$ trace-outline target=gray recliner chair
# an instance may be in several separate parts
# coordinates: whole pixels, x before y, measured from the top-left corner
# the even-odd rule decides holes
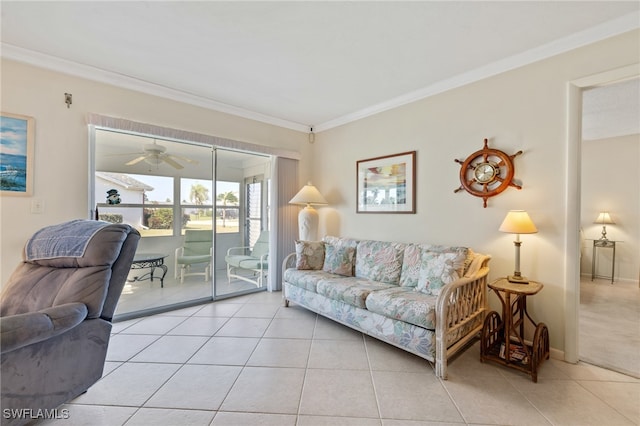
[[[45,410],[51,410],[83,393],[102,376],[112,324],[111,320],[131,266],[140,235],[135,229],[127,225],[85,220],[77,220],[39,230],[27,243],[22,261],[3,288],[0,298],[0,335],[2,424],[22,424],[30,422],[33,416]],[[57,253],[43,251],[43,246],[47,246]]]

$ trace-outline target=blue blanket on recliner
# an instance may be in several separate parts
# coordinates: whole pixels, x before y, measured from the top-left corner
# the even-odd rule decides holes
[[[28,241],[25,248],[26,261],[50,259],[61,257],[82,257],[90,240],[100,229],[109,224],[109,222],[90,220],[74,220],[43,228],[35,233]]]

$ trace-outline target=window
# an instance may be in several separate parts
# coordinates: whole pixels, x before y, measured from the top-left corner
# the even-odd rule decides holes
[[[173,208],[173,191],[174,179],[171,177],[120,173],[97,171],[95,175],[95,194],[105,194],[105,202],[109,191],[116,190],[120,197],[120,204],[114,205],[100,203],[98,211],[99,219],[114,223],[127,223],[138,229],[143,237],[156,236],[173,236],[174,213]]]
[[[212,230],[213,209],[212,198],[213,193],[212,188],[212,182],[209,180],[200,180],[196,179],[182,178],[180,181],[180,193],[182,220],[181,231],[183,235],[185,229],[203,229]]]

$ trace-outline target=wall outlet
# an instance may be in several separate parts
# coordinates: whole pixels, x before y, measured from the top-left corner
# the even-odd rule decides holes
[[[34,214],[42,214],[44,211],[44,200],[40,199],[34,198],[31,203],[31,213]]]

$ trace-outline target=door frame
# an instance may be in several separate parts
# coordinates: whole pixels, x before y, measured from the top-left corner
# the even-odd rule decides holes
[[[565,235],[565,281],[566,285],[565,296],[565,331],[564,354],[565,361],[576,364],[579,360],[579,317],[580,295],[580,229],[581,189],[582,91],[588,88],[608,84],[640,75],[640,64],[634,64],[574,80],[567,83],[567,183],[565,195],[566,202]]]

